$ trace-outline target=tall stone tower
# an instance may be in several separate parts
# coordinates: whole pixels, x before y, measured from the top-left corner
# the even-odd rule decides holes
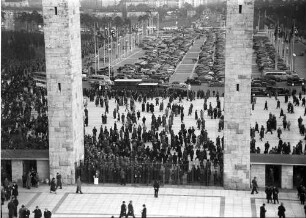
[[[224,128],[224,140],[225,144],[224,157],[224,187],[230,189],[249,189],[250,185],[250,120],[251,106],[250,102],[251,98],[251,81],[253,26],[254,4],[254,0],[227,0],[226,38],[225,65],[225,98],[224,115],[225,119]]]
[[[42,0],[43,9],[45,48],[46,63],[48,106],[49,132],[49,150],[50,178],[55,177],[57,172],[61,173],[64,184],[75,184],[75,167],[84,157],[84,141],[83,110],[82,80],[81,75],[81,49],[79,0]]]

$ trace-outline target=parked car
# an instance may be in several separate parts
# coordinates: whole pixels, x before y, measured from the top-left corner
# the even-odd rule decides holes
[[[209,87],[224,87],[224,82],[220,81],[213,81],[209,82]]]
[[[267,96],[267,93],[265,89],[259,88],[251,88],[251,95],[254,96]]]
[[[197,85],[201,85],[201,81],[198,79],[192,79],[188,78],[185,82],[186,84]]]

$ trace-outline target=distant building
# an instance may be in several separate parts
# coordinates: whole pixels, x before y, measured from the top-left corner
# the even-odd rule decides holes
[[[1,29],[6,30],[11,30],[9,31],[15,30],[15,13],[12,11],[6,10],[2,10],[2,11],[4,14],[4,19],[1,20]]]
[[[194,10],[188,10],[187,13],[187,17],[194,17],[192,16],[196,15],[196,11]]]
[[[120,17],[124,16],[122,14],[122,12],[92,12],[95,16],[100,17],[114,17],[118,16]]]
[[[29,3],[28,0],[1,0],[1,6],[4,7],[29,7]]]

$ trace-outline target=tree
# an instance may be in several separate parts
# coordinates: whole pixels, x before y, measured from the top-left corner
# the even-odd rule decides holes
[[[119,27],[123,25],[123,21],[121,17],[117,16],[113,19],[113,24],[117,27]]]

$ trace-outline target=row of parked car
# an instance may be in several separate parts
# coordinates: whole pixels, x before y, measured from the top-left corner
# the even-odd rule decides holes
[[[205,30],[206,37],[206,41],[201,47],[201,52],[199,53],[199,57],[198,64],[195,69],[195,74],[197,74],[196,78],[200,81],[205,83],[205,82],[209,83],[209,86],[224,86],[225,58],[225,34],[224,30],[217,29],[219,30]]]
[[[253,48],[255,51],[256,57],[256,61],[258,68],[260,72],[267,71],[272,70],[270,69],[275,69],[275,59],[276,51],[274,46],[273,45],[266,36],[257,36],[253,38]],[[279,57],[278,58],[277,66],[278,70],[280,70],[284,71],[288,70],[288,68],[284,62],[284,60]]]
[[[150,79],[159,82],[165,83],[169,82],[169,79],[174,72],[176,67],[182,59],[193,43],[194,40],[199,34],[194,31],[173,30],[170,32],[161,34],[161,37],[148,37],[143,40],[142,44],[142,48],[145,52],[144,56],[140,57],[138,61],[134,64],[127,64],[119,68],[118,69],[115,78],[140,79]]]

